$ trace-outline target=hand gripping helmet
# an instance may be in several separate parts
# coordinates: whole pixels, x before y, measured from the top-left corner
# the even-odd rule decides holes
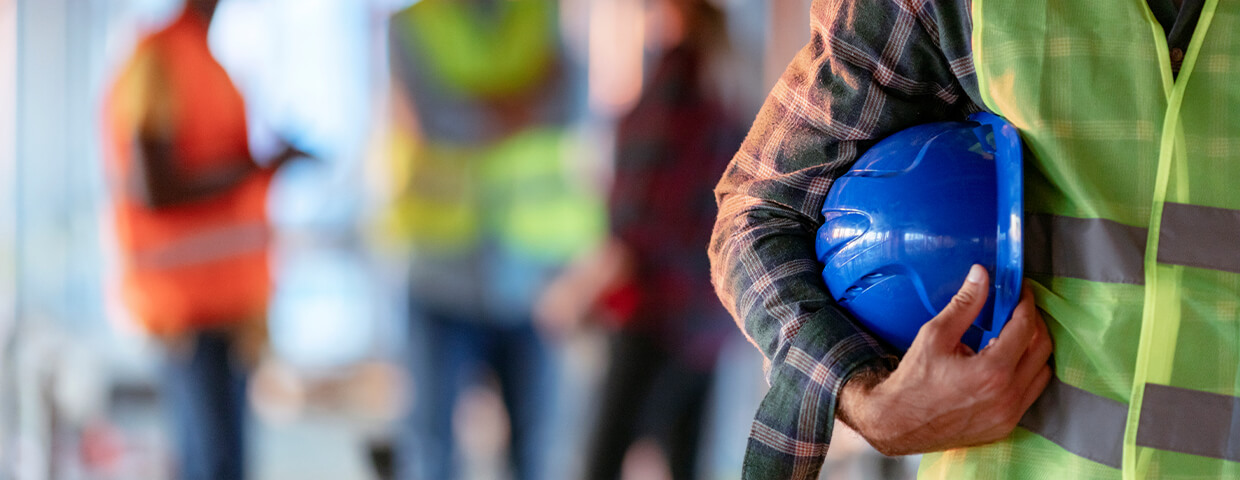
[[[1015,128],[998,116],[984,112],[971,115],[968,122],[944,122],[921,125],[898,132],[875,145],[857,160],[852,169],[833,184],[823,205],[824,223],[817,232],[816,255],[824,267],[821,275],[834,298],[871,332],[902,351],[907,350],[921,327],[947,305],[959,289],[972,264],[982,264],[990,272],[991,287],[985,308],[961,340],[976,351],[997,335],[1019,300],[1022,275],[1022,144]]]

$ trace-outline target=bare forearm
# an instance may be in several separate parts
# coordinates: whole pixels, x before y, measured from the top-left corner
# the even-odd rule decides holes
[[[848,379],[842,388],[837,401],[836,418],[855,430],[858,430],[861,424],[860,419],[862,415],[861,405],[865,397],[869,395],[873,389],[891,374],[890,370],[883,368],[872,368],[856,373]]]

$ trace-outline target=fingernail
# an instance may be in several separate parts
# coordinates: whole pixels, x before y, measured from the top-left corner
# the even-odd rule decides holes
[[[980,283],[984,268],[982,266],[974,264],[971,268],[965,280],[969,283]]]

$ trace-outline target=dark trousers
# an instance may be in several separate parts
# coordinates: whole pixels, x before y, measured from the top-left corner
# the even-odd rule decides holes
[[[507,325],[493,325],[447,315],[421,313],[414,318],[411,369],[414,374],[414,395],[412,412],[398,451],[398,478],[405,480],[451,480],[461,477],[452,424],[453,410],[464,390],[482,379],[487,369],[494,372],[498,380],[502,399],[509,416],[511,433],[510,460],[516,480],[539,480],[543,478],[548,415],[553,415],[554,380],[551,354],[529,320]]]
[[[244,440],[247,373],[236,360],[230,335],[219,332],[202,332],[195,335],[187,349],[169,351],[164,365],[162,393],[171,422],[172,437],[178,464],[178,480],[240,480],[245,478],[245,447]]]
[[[599,397],[600,408],[590,444],[585,470],[587,480],[618,479],[625,454],[632,443],[641,436],[649,435],[662,447],[669,462],[673,479],[694,479],[704,415],[713,374],[709,372],[694,371],[651,339],[638,333],[620,332],[611,341],[610,363]]]

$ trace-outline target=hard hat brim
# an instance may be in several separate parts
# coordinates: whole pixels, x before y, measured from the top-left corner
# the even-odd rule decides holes
[[[995,161],[998,198],[996,260],[992,281],[994,298],[993,318],[989,327],[984,329],[980,345],[985,346],[990,340],[998,335],[1019,302],[1023,277],[1023,237],[1022,233],[1024,208],[1023,161],[1022,143],[1017,129],[1003,118],[987,112],[979,112],[970,116],[969,120],[991,127],[995,149]]]

